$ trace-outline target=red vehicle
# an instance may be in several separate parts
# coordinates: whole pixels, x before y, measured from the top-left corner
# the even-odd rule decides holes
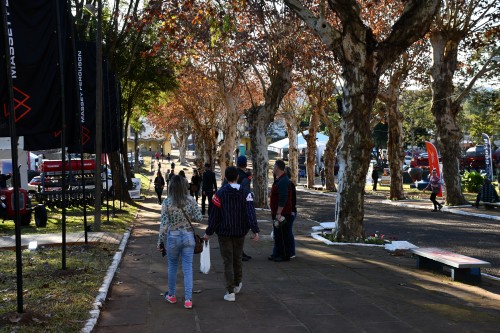
[[[413,159],[411,160],[410,165],[412,168],[416,168],[429,169],[428,153],[423,153],[423,154],[415,155]],[[441,162],[441,156],[439,156],[439,162]]]
[[[460,164],[462,170],[483,170],[486,168],[485,159],[485,151],[484,146],[478,145],[478,146],[467,149],[465,156],[461,159]],[[495,161],[500,161],[500,148],[497,148],[495,152],[492,152],[491,156],[493,163],[493,169],[495,169]]]
[[[14,220],[16,212],[14,208],[14,188],[4,188],[0,189],[0,217],[4,220]],[[32,212],[30,200],[28,196],[28,192],[24,189],[19,189],[19,211],[20,221],[21,225],[26,226],[30,224]]]

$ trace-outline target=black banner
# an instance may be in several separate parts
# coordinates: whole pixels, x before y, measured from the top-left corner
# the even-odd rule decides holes
[[[62,112],[59,51],[58,38],[61,37],[64,59],[63,68],[65,72],[73,72],[70,67],[72,56],[70,37],[71,33],[70,17],[66,0],[59,2],[61,16],[58,27],[57,12],[57,1],[51,0],[17,0],[15,1],[6,1],[8,27],[6,33],[1,26],[0,31],[2,38],[7,38],[9,49],[0,48],[1,56],[10,58],[11,74],[13,80],[14,102],[16,131],[18,136],[60,131],[62,127]],[[1,61],[0,66],[0,136],[10,136],[8,124],[8,110],[7,106],[8,96],[7,71],[5,61]],[[66,90],[65,97],[67,107],[66,124],[72,124],[74,107],[73,90],[74,78],[67,80],[64,85]]]
[[[95,148],[96,124],[95,120],[96,114],[96,48],[95,43],[85,42],[77,42],[77,72],[79,92],[78,95],[79,105],[78,110],[80,126],[80,142],[76,145],[68,147],[69,152],[78,153],[82,151],[81,144],[85,153],[95,153]],[[116,79],[114,74],[110,72],[106,61],[103,61],[103,121],[101,149],[103,153],[109,153],[118,150],[119,146],[118,95],[116,88]]]

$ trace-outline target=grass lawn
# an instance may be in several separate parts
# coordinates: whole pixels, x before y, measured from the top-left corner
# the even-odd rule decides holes
[[[113,244],[87,245],[67,246],[66,260],[67,270],[61,270],[61,250],[60,246],[42,247],[35,251],[23,250],[22,255],[24,312],[20,318],[17,312],[16,253],[11,250],[0,250],[0,333],[15,332],[79,332],[88,318],[91,307],[118,246]],[[112,201],[109,205],[110,218],[107,222],[107,204],[103,204],[101,212],[101,230],[122,234],[134,220],[139,206],[122,203],[121,210],[119,201],[115,201],[115,216],[113,216]],[[46,233],[60,233],[62,225],[62,209],[54,208],[49,210],[47,227],[37,229],[33,218],[30,226],[22,227],[21,234]],[[83,231],[83,207],[72,207],[67,209],[66,220],[67,232]],[[13,221],[4,221],[0,226],[0,236],[13,235],[15,227]],[[94,219],[94,207],[87,206],[87,224],[92,226]],[[142,192],[146,194],[149,183],[149,177],[138,175],[142,182]]]
[[[17,312],[16,269],[15,251],[0,251],[0,288],[1,292],[0,311],[0,333],[15,332],[79,332],[89,317],[89,311],[100,287],[104,276],[119,245],[102,244],[95,245],[68,246],[67,251],[67,270],[61,270],[61,247],[51,247],[41,248],[35,251],[23,250],[22,255],[23,259],[23,286],[24,312],[20,318]]]

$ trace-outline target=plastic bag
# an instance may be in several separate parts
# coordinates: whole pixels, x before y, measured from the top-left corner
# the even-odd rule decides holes
[[[201,273],[208,274],[210,270],[211,265],[210,260],[210,246],[209,241],[204,241],[203,244],[203,250],[200,255],[200,269]]]

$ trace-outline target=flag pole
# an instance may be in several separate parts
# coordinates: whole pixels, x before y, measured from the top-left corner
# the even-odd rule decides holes
[[[9,52],[11,45],[9,45],[9,40],[13,40],[13,36],[9,36],[9,27],[10,23],[8,19],[9,12],[7,7],[9,3],[1,0],[4,36],[4,44],[6,67],[7,72],[8,96],[9,124],[10,131],[11,149],[14,195],[12,196],[14,199],[14,206],[15,214],[14,218],[15,228],[16,267],[17,295],[17,313],[23,313],[23,291],[22,268],[21,230],[20,216],[19,211],[20,204],[19,199],[19,176],[17,146],[18,139],[16,134],[15,119],[13,82]]]

